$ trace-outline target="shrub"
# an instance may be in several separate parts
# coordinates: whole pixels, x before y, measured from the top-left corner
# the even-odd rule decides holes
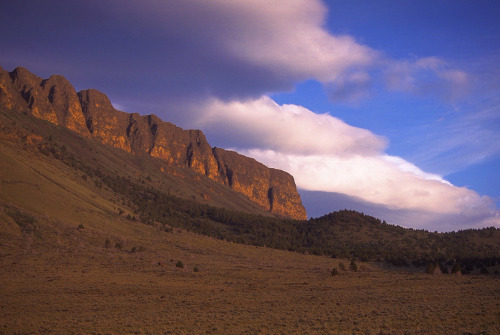
[[[453,274],[460,273],[461,273],[461,269],[459,264],[457,263],[456,262],[453,266],[451,273]]]
[[[79,224],[78,229],[80,230],[84,229],[84,225],[83,224]]]
[[[199,270],[198,266],[195,266],[193,270],[195,272],[199,272]]]
[[[355,271],[353,272],[357,272],[358,270],[357,264],[356,263],[354,259],[352,259],[350,263],[350,270]]]
[[[105,242],[105,246],[106,248],[110,248],[111,246],[111,242],[109,238],[107,238]]]
[[[435,268],[434,264],[430,263],[429,263],[426,268],[425,272],[428,274],[434,274]]]
[[[123,248],[123,244],[122,242],[118,242],[115,244],[115,248],[119,249],[120,250],[124,249]]]
[[[184,264],[180,261],[179,260],[176,264],[176,267],[179,268],[184,268]]]
[[[36,231],[38,227],[38,223],[37,219],[30,215],[22,212],[15,208],[9,208],[7,212],[8,215],[18,224],[22,231],[28,233]]]
[[[338,270],[334,267],[331,272],[331,275],[334,276],[338,275],[339,274]]]
[[[345,265],[341,262],[340,261],[339,266],[340,270],[345,271],[346,271],[346,269]]]

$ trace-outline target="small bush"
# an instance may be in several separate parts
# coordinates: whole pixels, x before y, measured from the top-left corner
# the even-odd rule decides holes
[[[357,272],[358,270],[357,264],[356,263],[354,259],[352,259],[350,263],[350,267],[349,265],[351,271]]]
[[[339,266],[340,270],[345,271],[346,271],[346,269],[345,265],[341,262],[340,261]]]
[[[22,212],[15,208],[9,208],[7,212],[7,216],[8,215],[15,220],[14,221],[18,224],[22,231],[28,233],[36,231],[38,227],[38,221],[32,216],[28,214]]]
[[[120,250],[124,249],[123,248],[123,244],[122,242],[118,242],[115,244],[115,248],[119,249]]]
[[[107,238],[105,242],[105,248],[110,248],[111,246],[111,242],[109,238]]]
[[[461,268],[459,264],[457,263],[456,262],[453,266],[451,273],[453,274],[460,273],[461,273]]]
[[[425,271],[428,274],[434,274],[435,268],[434,264],[430,263],[429,263]]]
[[[199,270],[198,266],[195,266],[193,270],[195,272],[199,272]]]
[[[79,224],[78,229],[80,230],[84,229],[84,225],[83,224]]]
[[[184,268],[184,264],[180,261],[178,261],[175,266],[178,268]]]
[[[338,270],[334,267],[331,272],[331,275],[334,276],[338,275],[339,274]]]

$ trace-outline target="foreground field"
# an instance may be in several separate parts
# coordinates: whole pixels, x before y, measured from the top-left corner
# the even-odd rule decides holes
[[[299,334],[371,333],[396,334],[455,334],[469,333],[500,334],[500,279],[494,276],[462,276],[413,274],[383,271],[373,264],[358,263],[360,272],[341,271],[333,278],[330,271],[341,262],[348,266],[348,261],[234,244],[200,236],[178,230],[168,233],[134,222],[122,222],[120,231],[113,225],[74,227],[53,220],[40,218],[34,231],[21,233],[9,217],[1,214],[2,236],[0,248],[0,334]]]

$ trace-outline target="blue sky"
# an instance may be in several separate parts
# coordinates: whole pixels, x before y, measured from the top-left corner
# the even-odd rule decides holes
[[[155,114],[182,127],[202,129],[212,145],[235,150],[293,174],[310,217],[345,208],[356,209],[398,225],[435,230],[449,230],[500,225],[500,22],[500,3],[496,1],[425,0],[339,1],[302,0],[273,1],[255,0],[177,0],[39,1],[30,0],[22,2],[0,1],[0,66],[9,71],[20,65],[43,77],[62,73],[77,89],[96,88],[107,94],[117,109],[144,114]]]

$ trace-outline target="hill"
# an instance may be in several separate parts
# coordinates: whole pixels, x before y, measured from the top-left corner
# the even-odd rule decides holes
[[[307,219],[306,214],[292,176],[283,171],[270,168],[250,158],[237,153],[218,148],[211,148],[202,132],[198,130],[184,130],[153,115],[130,114],[116,110],[106,96],[97,90],[91,89],[76,92],[72,85],[62,76],[54,75],[47,79],[42,79],[24,68],[18,67],[10,73],[0,68],[0,104],[11,114],[25,113],[48,122],[68,129],[84,138],[91,139],[131,154],[141,160],[149,158],[157,158],[156,169],[168,174],[173,166],[184,175],[194,171],[201,180],[201,176],[242,194],[255,204],[273,215],[298,219]],[[221,193],[211,192],[212,194],[203,193],[202,197],[209,203],[216,197],[221,197]],[[76,137],[63,134],[70,140]],[[121,155],[122,159],[127,156]]]

